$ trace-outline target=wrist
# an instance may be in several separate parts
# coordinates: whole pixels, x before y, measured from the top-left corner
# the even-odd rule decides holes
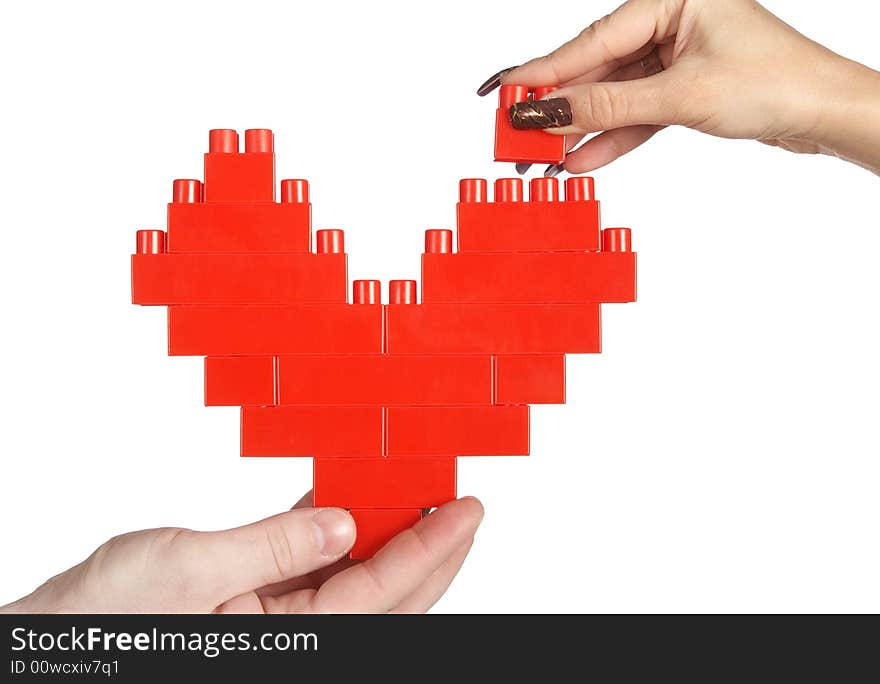
[[[861,165],[880,174],[880,72],[834,54],[833,64],[819,76],[822,80],[822,92],[817,102],[816,126],[811,137],[813,141],[828,153]]]

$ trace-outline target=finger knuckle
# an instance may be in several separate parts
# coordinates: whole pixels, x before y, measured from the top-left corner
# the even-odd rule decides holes
[[[601,85],[595,85],[588,88],[582,103],[583,109],[583,126],[591,130],[604,130],[614,127],[617,122],[626,121],[629,107],[627,99],[620,93]]]
[[[273,561],[275,576],[278,580],[289,578],[295,574],[297,558],[292,541],[282,525],[268,525],[265,531],[267,545]]]

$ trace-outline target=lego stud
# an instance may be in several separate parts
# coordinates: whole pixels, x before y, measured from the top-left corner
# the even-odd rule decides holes
[[[173,192],[172,203],[198,203],[202,201],[202,184],[199,180],[189,179],[177,179],[173,181]]]
[[[484,179],[462,179],[459,183],[459,201],[463,203],[483,202],[487,202],[487,181]]]
[[[317,254],[335,254],[344,253],[344,231],[339,229],[325,229],[316,231],[316,250]]]
[[[209,152],[214,153],[237,153],[239,150],[239,140],[237,131],[230,129],[214,129],[209,131]]]
[[[301,179],[286,179],[281,181],[281,203],[309,203],[309,185],[307,180]]]
[[[447,229],[429,229],[425,231],[425,253],[430,254],[447,254],[452,253],[452,231]]]
[[[507,110],[511,105],[528,100],[528,87],[521,85],[502,85],[499,94],[499,108]]]
[[[558,89],[558,86],[539,86],[534,88],[534,94],[533,96],[535,100],[541,99],[550,93]]]
[[[494,202],[519,202],[523,201],[523,183],[521,178],[501,178],[494,181]]]
[[[166,236],[165,232],[161,230],[139,230],[136,234],[136,254],[161,254],[165,252]]]
[[[568,177],[565,182],[565,197],[566,201],[589,201],[594,200],[595,196],[594,185],[594,179],[591,177]]]
[[[272,131],[268,129],[250,129],[245,131],[245,153],[272,153],[274,148]]]
[[[355,280],[353,283],[353,304],[381,304],[381,282],[378,280]]]
[[[631,230],[628,228],[607,228],[602,231],[602,252],[632,252],[631,237]]]
[[[559,186],[557,178],[553,177],[540,177],[531,179],[529,186],[530,197],[530,201],[535,202],[555,202],[559,200]]]
[[[414,280],[393,280],[389,282],[389,304],[417,304],[417,282]]]

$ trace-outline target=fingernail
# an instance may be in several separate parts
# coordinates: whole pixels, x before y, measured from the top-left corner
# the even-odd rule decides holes
[[[355,526],[352,517],[344,510],[329,508],[318,511],[312,518],[314,539],[317,547],[324,556],[336,556],[345,552],[353,545],[355,534]]]
[[[531,163],[520,162],[515,164],[515,169],[518,174],[523,175],[528,172],[531,166]]]
[[[544,177],[555,177],[564,171],[564,164],[552,164],[547,167],[544,172]]]
[[[509,118],[512,128],[522,130],[558,128],[570,125],[573,121],[571,106],[568,100],[564,98],[554,98],[546,100],[532,100],[521,102],[511,105],[509,112]]]
[[[476,91],[479,96],[485,96],[500,86],[502,77],[517,67],[513,67],[505,68],[495,74],[485,81]]]

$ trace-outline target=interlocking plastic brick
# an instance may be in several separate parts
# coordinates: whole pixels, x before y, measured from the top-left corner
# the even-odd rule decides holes
[[[251,304],[301,302],[345,302],[347,290],[346,254],[265,253],[237,254],[167,254],[132,254],[132,300],[134,304],[151,305],[245,303]]]
[[[601,350],[601,316],[599,304],[491,304],[469,303],[430,303],[418,305],[387,305],[386,310],[387,352],[394,354],[422,353],[439,354],[487,353],[492,354],[523,353],[595,353]]]
[[[491,406],[485,407],[431,406],[426,407],[391,407],[387,409],[387,452],[389,457],[457,455],[462,456],[529,455],[529,406]]]
[[[492,393],[492,356],[460,355],[401,355],[397,356],[373,355],[338,355],[324,354],[311,356],[280,356],[279,361],[279,393],[281,405],[474,405],[490,405]]]
[[[204,198],[206,202],[248,202],[259,201],[272,202],[275,198],[273,135],[268,129],[253,129],[245,131],[245,151],[240,153],[237,131],[217,128],[209,133],[209,152],[204,155]]]
[[[443,302],[578,303],[623,302],[635,301],[636,292],[635,253],[557,252],[553,253],[482,253],[424,254],[422,258],[423,303]]]
[[[243,305],[171,306],[168,310],[169,355],[244,355],[289,354],[374,354],[383,352],[383,313],[380,305],[317,304],[290,304],[286,305]]]
[[[210,202],[191,203],[176,202],[168,204],[168,253],[310,252],[311,247],[311,206],[307,203],[228,203]]]
[[[362,459],[356,458],[314,458],[314,503],[316,507],[330,506],[348,508],[433,508],[453,500],[456,495],[456,460],[452,456],[443,458],[421,458],[417,459],[393,458]]]
[[[565,137],[560,135],[553,135],[541,130],[517,130],[512,127],[509,120],[509,109],[512,104],[530,99],[539,99],[556,88],[551,87],[530,89],[526,86],[516,85],[502,85],[499,94],[499,107],[496,111],[494,159],[500,162],[520,162],[553,164],[563,161],[565,157]]]
[[[208,356],[205,360],[205,406],[273,406],[276,402],[275,371],[275,357],[269,356],[238,357],[233,356]]]
[[[487,182],[482,179],[465,179],[460,182],[460,200],[457,207],[458,252],[561,251],[597,251],[600,247],[600,205],[593,197],[593,179],[584,177],[572,177],[565,181],[565,201],[560,201],[558,180],[554,178],[535,178],[531,180],[529,201],[523,201],[523,181],[519,178],[503,178],[495,181],[494,202],[487,201]]]
[[[356,522],[357,534],[356,541],[350,553],[350,558],[358,560],[370,558],[386,544],[393,537],[416,524],[421,518],[421,508],[413,509],[353,509],[349,511]]]
[[[495,357],[495,404],[565,404],[565,356],[561,354],[528,354],[526,355],[504,355]]]
[[[383,457],[384,423],[383,409],[379,407],[361,406],[285,406],[272,408],[243,408],[241,414],[241,455],[264,457],[290,456]]]

